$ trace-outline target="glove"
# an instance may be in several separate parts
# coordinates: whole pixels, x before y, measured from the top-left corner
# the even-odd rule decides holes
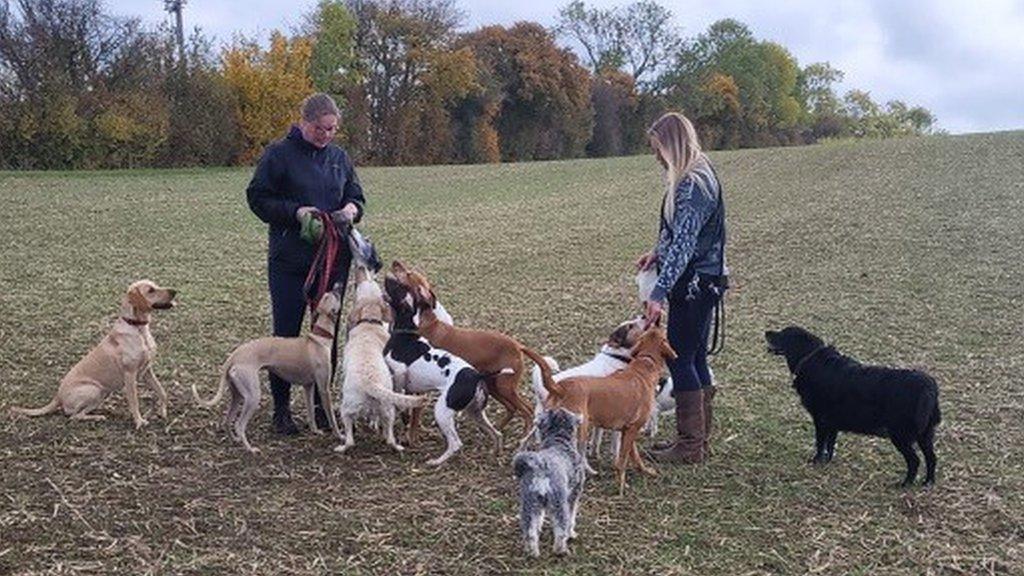
[[[323,224],[318,215],[312,212],[308,212],[299,216],[300,228],[300,237],[309,244],[315,245],[319,240],[323,232]]]
[[[341,236],[347,236],[352,225],[352,220],[348,213],[341,209],[331,212],[330,215],[331,221],[338,230]]]

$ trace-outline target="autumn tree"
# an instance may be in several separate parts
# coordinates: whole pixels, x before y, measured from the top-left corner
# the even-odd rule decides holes
[[[480,85],[489,91],[482,97],[486,101],[501,101],[494,120],[499,138],[502,160],[514,161],[574,157],[582,154],[591,134],[592,122],[589,75],[571,51],[559,48],[555,43],[553,35],[536,23],[519,23],[510,28],[491,26],[463,36],[457,46],[470,48],[475,55],[481,71]]]
[[[222,55],[223,76],[236,98],[236,114],[240,126],[243,142],[240,160],[247,163],[257,158],[267,144],[283,135],[291,123],[297,120],[297,112],[302,100],[314,90],[308,73],[312,47],[308,38],[298,37],[290,40],[277,30],[271,33],[270,46],[264,51],[255,40],[239,38]]]
[[[422,113],[422,108],[429,102],[438,103],[437,99],[430,100],[440,85],[436,80],[431,88],[427,83],[432,65],[452,62],[441,55],[448,50],[462,16],[452,0],[349,0],[346,5],[357,21],[355,41],[359,61],[358,69],[362,79],[362,92],[366,100],[370,118],[367,151],[369,159],[378,163],[393,164],[408,160],[410,154],[404,150],[413,136],[403,131],[417,122],[409,117]]]
[[[623,70],[631,75],[634,83],[643,88],[649,87],[664,65],[669,63],[681,44],[679,33],[673,24],[671,11],[652,0],[641,0],[625,6],[608,9],[589,8],[580,0],[574,0],[560,10],[558,23],[555,28],[558,34],[573,41],[583,49],[584,60],[595,74],[608,70]]]

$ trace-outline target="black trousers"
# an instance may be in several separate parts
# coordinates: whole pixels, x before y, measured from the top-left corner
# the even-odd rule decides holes
[[[271,299],[273,327],[273,335],[283,337],[296,337],[300,335],[307,304],[304,285],[308,270],[287,262],[271,259],[268,263],[268,282]],[[270,372],[269,380],[275,412],[289,409],[291,384]],[[333,277],[329,279],[328,287],[339,281],[346,286],[351,262],[351,255],[346,247],[340,253]],[[315,398],[318,407],[321,401],[318,393]]]

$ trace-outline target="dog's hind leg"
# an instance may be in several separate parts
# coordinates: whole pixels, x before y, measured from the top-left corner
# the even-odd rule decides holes
[[[826,450],[827,462],[831,462],[833,460],[835,453],[835,448],[837,440],[838,434],[838,430],[832,428],[827,435],[826,440]]]
[[[589,437],[589,419],[584,415],[582,419],[577,433],[578,435],[578,449],[581,456],[584,469],[587,474],[598,475],[598,472],[590,466],[587,454],[587,441]]]
[[[569,500],[570,509],[569,526],[569,532],[568,537],[571,541],[578,537],[576,530],[576,523],[579,505],[583,490],[582,483],[578,487],[570,491]]]
[[[310,431],[317,435],[323,435],[324,431],[320,430],[316,423],[315,412],[315,396],[317,392],[316,388],[317,388],[316,384],[308,384],[303,386],[304,390],[304,394],[307,411],[307,419]],[[323,403],[323,396],[321,400]]]
[[[347,404],[343,398],[341,406],[341,416],[345,434],[344,443],[334,448],[335,452],[343,453],[354,446],[354,418],[357,414],[358,410]]]
[[[591,431],[590,437],[590,441],[588,445],[588,449],[595,458],[599,458],[600,454],[601,446],[603,442],[603,430],[600,428],[596,428]]]
[[[433,459],[427,461],[427,465],[436,466],[441,465],[446,461],[460,449],[462,445],[457,432],[455,422],[455,412],[445,404],[445,398],[442,396],[436,400],[434,412],[436,423],[440,429],[446,441],[446,449],[441,455]]]
[[[620,431],[611,431],[612,437],[611,450],[612,462],[617,457],[620,452],[622,448],[622,436]]]
[[[540,556],[539,545],[540,533],[545,515],[543,505],[531,493],[522,494],[522,499],[520,519],[520,525],[525,548],[528,555],[535,558]]]
[[[242,405],[234,425],[236,437],[250,453],[256,454],[261,451],[249,443],[246,433],[247,424],[255,412],[259,405],[261,393],[258,372],[246,370],[234,373],[236,388],[241,396]]]
[[[502,434],[493,425],[489,420],[482,406],[478,405],[474,403],[467,407],[467,411],[469,414],[479,426],[492,440],[495,446],[495,453],[500,454],[502,447]],[[525,438],[529,438],[528,434]]]
[[[552,526],[554,539],[553,548],[554,553],[558,555],[563,555],[568,553],[568,541],[572,532],[571,517],[571,507],[569,503],[565,498],[558,497],[552,507]],[[565,496],[563,494],[555,496]]]
[[[404,451],[404,447],[396,442],[394,431],[394,425],[396,413],[394,405],[385,402],[381,404],[381,411],[383,418],[384,429],[383,430],[384,438],[388,446],[398,452]]]
[[[922,485],[929,486],[934,485],[937,460],[934,450],[934,438],[935,428],[932,426],[927,429],[918,437],[917,442],[921,448],[925,458],[926,468],[926,475]]]
[[[630,454],[630,458],[641,472],[649,476],[656,477],[658,474],[656,469],[647,465],[643,460],[640,454],[634,437],[631,443]],[[623,444],[623,451],[625,448],[625,441]]]
[[[894,435],[890,437],[892,442],[905,459],[907,467],[907,472],[904,480],[900,486],[904,488],[911,486],[915,479],[920,464],[920,460],[913,447],[913,440],[903,435]]]

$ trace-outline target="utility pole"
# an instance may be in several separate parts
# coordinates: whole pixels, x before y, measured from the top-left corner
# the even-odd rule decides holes
[[[182,8],[187,0],[164,0],[164,6],[166,11],[175,14],[176,20],[176,38],[179,54],[179,65],[183,71],[185,68],[185,52],[183,27]]]

